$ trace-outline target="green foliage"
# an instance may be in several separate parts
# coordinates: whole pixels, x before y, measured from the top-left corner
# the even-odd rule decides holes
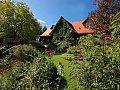
[[[117,39],[119,37],[120,33],[120,10],[114,17],[112,22],[111,23],[112,26],[110,27],[112,30],[112,35],[116,37]]]
[[[66,41],[61,41],[56,43],[57,47],[56,51],[61,52],[66,52],[68,47],[70,46],[70,43]]]
[[[60,78],[58,74],[57,73],[57,69],[51,61],[45,59],[47,58],[43,57],[40,59],[41,64],[38,65],[37,63],[35,67],[35,72],[33,76],[33,81],[35,85],[36,86],[40,88],[40,89],[44,89],[42,88],[47,89],[48,89],[48,87],[53,90],[56,88],[57,90],[57,86],[59,83],[59,78]]]
[[[67,53],[72,54],[76,53],[80,53],[81,50],[80,50],[78,46],[71,46],[67,49]]]
[[[119,74],[120,68],[120,60],[119,62],[120,54],[120,45],[118,41],[117,43],[115,38],[111,44],[106,44],[108,43],[101,45],[100,42],[101,44],[101,40],[92,36],[83,36],[85,37],[81,37],[79,43],[80,41],[79,46],[81,49],[83,56],[83,60],[79,65],[76,71],[75,72],[75,69],[73,73],[77,73],[77,76],[75,77],[79,78],[80,86],[83,86],[84,88],[84,90],[89,89],[96,89],[101,90],[105,89],[110,90],[108,89],[119,90],[120,85],[119,87],[120,78],[119,80],[120,72]]]
[[[90,13],[85,23],[86,25],[86,27],[90,27],[92,29],[96,31],[94,32],[98,34],[107,33],[111,33],[111,31],[109,27],[111,22],[113,18],[116,14],[118,11],[119,9],[120,11],[120,0],[94,0],[96,5],[98,6],[98,9],[94,11],[90,12]]]
[[[45,32],[47,29],[47,27],[45,26],[41,29],[40,33],[41,31],[41,34]]]
[[[21,2],[18,2],[16,3],[11,0],[3,0],[0,4],[0,22],[1,20],[0,25],[0,36],[15,38],[18,38],[29,41],[34,38],[35,38],[35,36],[37,32],[37,31],[40,27],[36,19],[34,19],[32,12],[29,11],[29,7],[25,4]]]
[[[54,27],[51,34],[53,35],[53,40],[54,42],[57,41],[55,42],[60,41],[68,41],[72,39],[72,36],[73,30],[70,26],[69,22],[67,21],[61,16],[60,18]]]
[[[91,35],[86,35],[88,36],[84,36],[80,37],[78,44],[79,50],[81,50],[82,53],[84,53],[83,56],[85,59],[90,58],[88,57],[92,57],[91,56],[94,52],[94,48],[98,48],[96,47],[100,45],[100,39],[98,38],[96,38]]]
[[[35,58],[33,63],[28,62],[24,63],[23,62],[19,62],[15,64],[11,65],[11,69],[5,73],[0,73],[0,89],[6,90],[10,89],[8,90],[41,90],[45,89],[45,90],[49,89],[52,90],[56,90],[59,85],[59,80],[60,76],[57,73],[57,69],[53,63],[48,59],[45,56],[41,55],[40,57],[36,58]]]
[[[60,89],[58,90],[83,90],[78,88],[77,87],[79,86],[78,81],[79,80],[75,78],[71,78],[71,72],[73,69],[74,68],[78,65],[71,65],[72,62],[68,60],[65,60],[65,58],[69,56],[70,57],[74,57],[74,55],[69,54],[65,53],[63,54],[57,55],[53,55],[51,58],[51,59],[58,69],[59,73],[61,71],[59,66],[59,62],[61,62],[64,68],[63,70],[64,74],[63,72],[64,80],[63,78],[60,85]]]
[[[70,23],[61,16],[57,23],[56,24],[53,28],[51,34],[53,37],[51,43],[52,41],[52,43],[55,47],[57,51],[62,52],[66,52],[67,48],[73,44],[74,44],[75,41],[73,37],[72,38],[74,31],[73,33],[73,28],[71,28]]]
[[[32,44],[31,45],[37,49],[38,50],[42,52],[42,51],[44,48],[43,44],[42,44],[38,41],[34,41],[30,43]]]
[[[2,89],[0,90],[5,89],[3,90],[8,89],[10,90],[12,86],[12,81],[11,83],[12,79],[10,76],[12,75],[9,73],[0,73],[0,89]]]
[[[35,58],[40,54],[36,48],[29,45],[16,45],[18,46],[14,46],[11,50],[11,54],[10,52],[11,55],[16,57],[17,58],[21,61],[25,62],[28,61],[32,62],[34,58]]]

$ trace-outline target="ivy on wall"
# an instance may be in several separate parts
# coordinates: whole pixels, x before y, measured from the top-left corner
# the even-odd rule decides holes
[[[54,27],[51,34],[52,34],[54,42],[55,41],[68,41],[72,39],[73,39],[72,34],[74,33],[72,27],[71,28],[70,23],[61,16],[60,18]]]

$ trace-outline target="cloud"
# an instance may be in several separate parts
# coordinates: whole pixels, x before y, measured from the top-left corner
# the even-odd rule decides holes
[[[40,19],[37,19],[37,21],[44,24],[45,22],[46,24],[46,22]]]

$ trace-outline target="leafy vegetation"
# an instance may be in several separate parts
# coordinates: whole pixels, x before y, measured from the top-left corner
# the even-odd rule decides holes
[[[78,73],[78,78],[80,79],[79,82],[80,80],[80,85],[83,85],[85,90],[88,89],[100,89],[98,90],[105,89],[117,89],[115,90],[119,89],[119,66],[120,62],[119,59],[120,51],[119,53],[120,47],[119,49],[119,44],[118,44],[114,42],[113,41],[111,45],[107,44],[104,44],[102,47],[101,44],[97,45],[90,43],[90,40],[91,42],[95,43],[92,40],[93,40],[95,40],[90,37],[88,38],[91,39],[91,40],[90,39],[88,44],[88,42],[81,42],[80,44],[83,56],[83,62],[79,64],[78,69],[76,72],[72,72],[74,73]],[[84,40],[86,40],[85,38]]]
[[[26,63],[20,62],[13,64],[12,63],[10,70],[9,68],[7,72],[5,72],[5,71],[1,73],[0,74],[1,79],[0,80],[0,89],[6,90],[4,89],[14,90],[12,89],[17,90],[22,90],[20,89],[25,90],[32,89],[37,90],[46,89],[55,90],[60,87],[58,87],[60,83],[60,78],[61,76],[57,73],[57,69],[53,63],[48,59],[44,56],[42,54],[42,56],[35,59],[33,63],[27,62]]]
[[[100,34],[105,33],[110,33],[111,31],[109,27],[112,20],[112,19],[116,13],[120,10],[120,1],[118,0],[94,0],[96,5],[98,8],[98,10],[92,11],[89,15],[86,21],[87,23],[86,22],[86,27],[90,27],[91,29],[95,30],[95,33],[102,33]]]
[[[32,39],[34,39],[36,34],[40,27],[36,19],[34,19],[32,12],[29,11],[29,7],[25,4],[22,2],[18,2],[16,3],[11,0],[2,0],[2,2],[0,4],[0,22],[1,20],[0,25],[0,37],[5,37],[14,38],[15,40],[15,42],[23,42],[23,41],[27,42],[31,40]]]
[[[10,54],[12,59],[13,57],[13,59],[16,58],[20,60],[20,61],[24,62],[28,61],[33,62],[34,58],[38,57],[38,56],[40,53],[39,52],[36,48],[29,45],[19,45],[15,46],[12,48]]]
[[[43,34],[47,29],[47,27],[45,26],[41,29],[40,33]]]
[[[98,35],[95,37],[91,35],[83,36],[85,37],[80,37],[79,44],[78,44],[82,53],[83,57],[83,62],[78,64],[78,68],[73,70],[74,71],[76,71],[72,73],[77,73],[76,79],[77,78],[79,78],[80,86],[84,86],[82,88],[83,90],[90,89],[97,89],[99,90],[104,89],[108,89],[119,90],[120,75],[119,71],[120,71],[120,52],[119,32],[120,31],[118,22],[119,20],[120,19],[115,17],[119,16],[119,13],[117,13],[112,22],[112,25],[113,31],[111,32],[113,36],[112,36],[109,34],[103,34],[102,36]],[[117,35],[116,33],[117,31]]]
[[[77,45],[71,46],[74,43],[70,43],[74,40],[72,36],[73,32],[72,28],[71,28],[69,23],[62,16],[54,27],[52,31],[51,35],[53,35],[53,41],[47,46],[51,46],[50,50],[45,50],[46,55],[40,53],[37,49],[43,49],[40,42],[32,42],[33,46],[29,45],[18,45],[13,47],[10,51],[10,55],[7,56],[0,60],[0,89],[3,90],[112,90],[120,90],[120,23],[120,11],[118,11],[120,8],[120,2],[117,0],[95,0],[99,10],[93,12],[89,15],[87,25],[97,31],[96,35],[88,35],[80,37]],[[38,23],[37,23],[29,9],[24,3],[15,3],[10,0],[4,0],[0,5],[0,35],[6,37],[13,37],[18,40],[18,39],[23,41],[26,40],[28,41],[34,38],[36,32],[39,27]],[[49,55],[56,53],[54,50],[64,53],[60,55]],[[97,33],[100,33],[99,36]]]
[[[120,39],[119,37],[120,33],[120,23],[119,25],[120,21],[120,10],[114,17],[111,23],[110,29],[111,27],[112,31],[112,35],[117,38]]]
[[[72,46],[67,49],[67,53],[71,54],[80,53],[81,50],[80,50],[78,46]]]
[[[52,42],[55,44],[57,49],[56,50],[60,52],[66,52],[67,48],[73,44],[74,44],[74,41],[75,43],[73,36],[72,38],[73,30],[70,26],[69,22],[66,20],[61,16],[57,23],[56,24],[53,28],[51,35],[53,36]]]
[[[56,66],[57,67],[59,74],[60,72],[60,67],[59,62],[61,62],[63,66],[63,76],[64,80],[63,78],[59,87],[60,89],[61,90],[72,90],[79,89],[78,86],[79,88],[79,84],[78,79],[74,78],[71,77],[71,73],[72,75],[71,71],[74,70],[72,69],[78,67],[76,66],[78,65],[74,64],[75,65],[71,64],[75,62],[72,60],[73,61],[69,60],[65,60],[65,57],[68,57],[68,54],[65,53],[60,55],[55,55],[51,56],[52,63],[53,62]],[[70,57],[74,57],[74,55],[69,55]]]
[[[67,41],[72,39],[72,37],[71,37],[73,32],[72,28],[70,26],[69,22],[67,21],[61,16],[60,18],[54,27],[51,34],[53,35],[53,38],[54,42],[57,41]]]

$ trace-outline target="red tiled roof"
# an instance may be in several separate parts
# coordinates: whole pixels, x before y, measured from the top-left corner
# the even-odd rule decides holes
[[[71,22],[71,23],[74,29],[78,34],[83,34],[91,33],[95,32],[91,29],[86,28],[83,24],[84,20],[80,21],[74,22]]]
[[[53,29],[49,28],[41,35],[39,36],[52,36],[50,34],[52,30]]]
[[[83,34],[92,33],[94,32],[94,30],[86,28],[83,24],[84,20],[81,21],[73,22],[70,23],[71,25],[74,30],[73,31],[79,34]],[[53,26],[49,28],[41,35],[39,36],[52,36],[50,34],[52,30]]]
[[[52,36],[50,34],[54,26],[53,24],[50,28],[49,28],[41,35],[39,36]]]

